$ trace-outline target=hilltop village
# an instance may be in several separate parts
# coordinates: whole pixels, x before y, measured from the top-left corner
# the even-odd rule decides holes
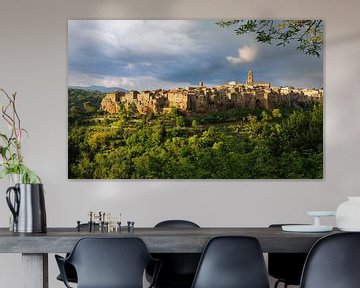
[[[270,83],[266,82],[254,82],[253,71],[249,71],[247,77],[246,83],[240,83],[233,81],[219,86],[207,87],[201,81],[197,87],[178,88],[169,90],[160,89],[138,92],[140,91],[118,92],[108,93],[103,99],[101,103],[101,108],[108,113],[117,113],[119,109],[119,104],[124,102],[126,108],[130,105],[135,104],[139,112],[146,114],[150,112],[157,114],[163,113],[174,107],[179,109],[189,116],[194,115],[212,113],[233,108],[247,108],[252,109],[261,108],[269,110],[282,107],[300,107],[306,105],[318,103],[323,101],[323,89],[314,89],[287,87],[272,87]]]

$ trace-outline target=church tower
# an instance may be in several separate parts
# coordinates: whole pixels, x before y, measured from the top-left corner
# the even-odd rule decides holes
[[[251,87],[254,83],[253,78],[253,72],[250,70],[249,70],[247,75],[247,79],[246,83],[247,85],[251,85]]]

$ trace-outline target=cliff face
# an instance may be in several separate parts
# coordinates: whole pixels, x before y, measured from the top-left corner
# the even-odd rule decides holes
[[[101,109],[109,113],[113,114],[118,112],[119,108],[118,104],[120,103],[115,101],[114,100],[112,96],[113,93],[111,93],[104,97],[101,102]]]

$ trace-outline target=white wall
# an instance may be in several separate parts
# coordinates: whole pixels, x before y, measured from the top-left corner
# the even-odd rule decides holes
[[[31,134],[24,144],[24,153],[28,164],[41,176],[46,188],[48,226],[74,226],[77,219],[86,220],[87,210],[103,210],[123,213],[125,220],[134,220],[137,226],[151,226],[165,218],[185,218],[193,220],[203,226],[265,226],[277,222],[308,222],[312,220],[306,215],[306,210],[333,210],[349,195],[360,195],[358,181],[360,173],[360,155],[358,151],[360,142],[360,91],[358,87],[360,80],[360,22],[359,18],[360,2],[356,0],[305,0],[299,1],[277,0],[254,0],[250,1],[230,0],[112,0],[56,0],[1,0],[0,5],[0,86],[8,91],[17,91],[20,112],[24,126]],[[67,19],[198,19],[234,18],[277,19],[307,18],[324,19],[326,26],[325,65],[325,178],[319,181],[249,181],[245,180],[219,181],[123,181],[67,181]],[[20,287],[20,256],[1,254],[0,259],[0,277],[3,287]],[[8,224],[8,211],[5,201],[5,192],[8,182],[4,179],[0,184],[3,195],[0,205],[0,227]],[[54,280],[56,273],[54,259],[50,255],[50,287],[63,287]],[[326,222],[334,224],[334,219]]]

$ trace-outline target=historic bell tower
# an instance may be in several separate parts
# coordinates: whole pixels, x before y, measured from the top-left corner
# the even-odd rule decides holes
[[[253,72],[250,70],[249,70],[247,75],[247,79],[246,84],[248,85],[252,85],[254,84],[253,77]]]

